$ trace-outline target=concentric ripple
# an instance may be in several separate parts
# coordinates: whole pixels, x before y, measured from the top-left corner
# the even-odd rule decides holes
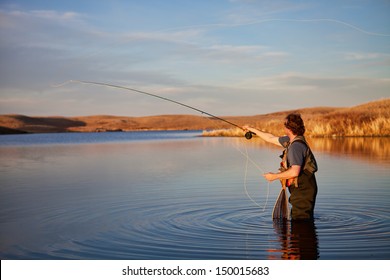
[[[346,205],[338,208],[331,205],[322,208],[316,220],[317,229],[320,234],[320,248],[324,255],[328,252],[332,252],[332,258],[343,259],[385,259],[389,258],[390,241],[389,236],[390,232],[389,217],[389,208],[385,206],[375,206],[364,204],[364,201],[357,201],[353,204]]]
[[[80,254],[77,258],[87,258],[91,256],[104,258],[149,259],[231,259],[244,258],[249,255],[261,257],[261,252],[248,252],[248,242],[262,243],[262,246],[267,246],[267,231],[273,230],[269,223],[265,223],[264,218],[253,208],[224,208],[219,205],[201,204],[156,204],[152,207],[125,207],[125,205],[112,207],[107,216],[111,217],[109,228],[100,228],[91,238],[82,240],[74,240],[72,246],[66,247],[78,247],[77,252],[67,250],[59,252],[51,252],[59,257],[63,256]],[[87,223],[82,218],[80,223]],[[90,223],[96,223],[92,219]]]

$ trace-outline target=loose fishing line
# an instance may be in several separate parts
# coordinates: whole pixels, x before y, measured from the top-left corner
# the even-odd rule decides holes
[[[264,206],[259,205],[250,195],[247,189],[247,180],[248,166],[250,161],[263,175],[265,173],[263,169],[252,160],[249,156],[246,146],[244,146],[245,148],[245,153],[236,146],[234,146],[236,150],[240,152],[246,159],[244,175],[244,189],[247,196],[252,202],[264,211],[265,211],[266,207],[268,203],[269,194],[270,188],[270,182],[268,182],[267,189],[266,202],[265,200]]]

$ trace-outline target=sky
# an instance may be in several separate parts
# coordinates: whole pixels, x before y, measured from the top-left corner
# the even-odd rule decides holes
[[[187,108],[152,97],[129,91],[68,81],[81,80],[106,83],[133,88],[175,100],[218,116],[255,115],[300,108],[330,106],[335,107],[353,106],[371,101],[390,97],[390,0],[296,0],[292,1],[278,0],[127,0],[98,1],[94,0],[75,0],[60,1],[36,0],[14,1],[0,0],[0,114],[21,114],[35,116],[75,116],[98,115],[137,116],[168,114],[200,114]]]

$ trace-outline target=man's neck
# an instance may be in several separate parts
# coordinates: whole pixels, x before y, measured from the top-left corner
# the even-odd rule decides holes
[[[289,137],[291,143],[296,137],[298,136],[291,133],[290,135],[290,132],[287,136]]]

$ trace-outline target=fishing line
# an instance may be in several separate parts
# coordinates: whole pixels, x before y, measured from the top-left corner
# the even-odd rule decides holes
[[[263,169],[254,162],[249,156],[246,146],[244,146],[245,148],[245,153],[241,150],[238,147],[234,146],[236,150],[240,152],[246,159],[244,175],[244,189],[247,196],[255,205],[262,209],[264,212],[268,203],[269,194],[270,188],[270,182],[268,182],[267,189],[266,202],[265,200],[264,206],[259,205],[250,195],[247,189],[247,180],[248,166],[250,161],[263,175],[265,173]]]

